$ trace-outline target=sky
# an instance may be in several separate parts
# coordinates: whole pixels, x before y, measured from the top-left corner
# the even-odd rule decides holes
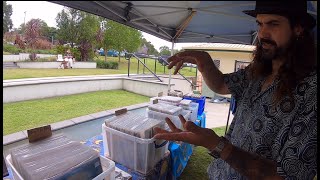
[[[49,27],[56,27],[56,21],[55,19],[57,15],[63,8],[63,6],[53,3],[45,1],[7,1],[7,4],[11,4],[12,5],[12,9],[13,11],[11,17],[13,24],[13,28],[18,28],[22,23],[27,22],[33,18],[37,19],[37,18],[41,19],[45,21]],[[150,41],[158,51],[161,46],[168,46],[171,50],[172,43],[168,41],[163,40],[147,33],[142,32],[143,37],[148,41]],[[201,44],[203,43],[176,43],[174,47],[174,49],[178,49],[179,51],[182,47],[186,47]]]

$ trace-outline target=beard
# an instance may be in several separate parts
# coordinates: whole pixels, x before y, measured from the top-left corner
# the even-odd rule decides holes
[[[258,43],[257,50],[258,48],[258,52],[259,50],[261,54],[261,58],[265,61],[271,62],[276,59],[277,59],[286,55],[288,51],[288,47],[280,47],[277,45],[275,41],[267,39],[263,39],[263,37]],[[293,37],[289,40],[291,41],[287,44],[291,44]],[[262,46],[266,46],[270,48],[265,48]]]
[[[272,65],[274,60],[280,59],[280,57],[287,57],[289,52],[293,50],[292,48],[294,44],[294,37],[291,37],[289,41],[286,46],[280,47],[273,41],[268,39],[262,39],[258,40],[256,45],[256,49],[254,53],[255,58],[254,59],[255,68],[262,74],[259,74],[265,76],[272,73]]]

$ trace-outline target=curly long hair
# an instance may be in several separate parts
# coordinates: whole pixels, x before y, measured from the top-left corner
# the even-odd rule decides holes
[[[299,82],[309,75],[312,71],[316,70],[317,65],[316,56],[316,47],[313,35],[311,31],[307,29],[305,29],[299,37],[292,37],[289,45],[285,55],[285,61],[279,69],[277,78],[279,79],[279,83],[276,90],[275,94],[273,96],[273,103],[277,104],[284,96],[288,95],[293,101],[293,91]],[[249,66],[249,78],[256,79],[270,75],[272,72],[272,61],[263,59],[262,52],[262,48],[258,41],[256,44],[256,48],[253,53],[253,60]],[[296,19],[289,18],[289,21],[292,28],[299,23]]]

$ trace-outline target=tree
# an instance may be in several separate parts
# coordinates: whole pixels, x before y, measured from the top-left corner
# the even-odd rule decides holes
[[[159,53],[155,48],[153,44],[149,41],[148,41],[144,38],[143,37],[141,43],[142,47],[143,45],[147,45],[146,46],[148,49],[148,54],[157,55],[155,56],[159,55]]]
[[[26,29],[26,26],[23,22],[17,29],[18,34],[24,34]]]
[[[104,40],[104,48],[106,53],[107,53],[107,49],[114,49],[120,52],[124,50],[127,50],[128,52],[132,52],[136,51],[139,47],[141,43],[142,33],[139,31],[132,28],[113,21],[109,20],[107,22],[107,30],[105,31]],[[120,55],[119,57],[119,62],[120,60]]]
[[[76,39],[76,43],[80,44],[79,45],[79,49],[81,54],[81,60],[87,61],[88,60],[94,56],[93,46],[97,43],[96,38],[97,33],[99,29],[99,21],[97,16],[88,13],[82,12],[81,11],[80,15],[82,19],[79,23],[78,36]]]
[[[58,30],[57,31],[57,37],[60,42],[64,44],[66,43],[70,43],[73,49],[77,43],[81,56],[81,61],[86,61],[94,56],[93,48],[97,42],[96,40],[96,36],[99,29],[99,19],[97,16],[81,11],[70,8],[62,10],[57,16],[56,18]]]
[[[165,46],[162,46],[158,49],[160,50],[160,54],[163,55],[171,55],[171,51],[170,51],[169,47]]]
[[[7,5],[7,1],[3,1],[3,36],[5,32],[9,32],[9,30],[11,30],[13,26],[11,18],[12,12],[12,5],[8,4]]]
[[[51,39],[56,39],[57,37],[57,29],[54,27],[49,27],[45,21],[41,20],[40,21],[41,29],[41,33],[42,37],[43,37],[51,42],[53,40]]]
[[[124,27],[126,28],[125,33],[126,33],[121,42],[122,44],[123,42],[123,48],[129,52],[133,52],[137,50],[139,47],[141,43],[142,35],[143,34],[139,31],[130,27]]]
[[[41,34],[41,26],[40,19],[32,19],[26,24],[25,39],[26,41],[28,46],[33,50],[34,50],[35,45],[38,39],[40,38]],[[30,55],[30,59],[33,60],[37,59],[36,58],[36,55],[33,51]]]
[[[58,40],[63,44],[67,43],[71,43],[71,47],[73,48],[77,38],[79,32],[78,30],[80,22],[82,19],[81,15],[80,17],[80,12],[81,11],[70,8],[65,8],[67,9],[63,9],[60,13],[59,12],[56,18],[57,26],[58,30],[57,35]]]

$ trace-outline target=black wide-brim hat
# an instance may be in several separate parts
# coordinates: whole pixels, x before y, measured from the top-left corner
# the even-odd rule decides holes
[[[243,11],[244,13],[249,15],[255,18],[257,14],[276,14],[284,16],[289,16],[298,17],[302,18],[304,23],[307,27],[308,28],[312,29],[316,24],[316,20],[308,13],[307,12],[307,1],[284,1],[279,0],[275,1],[256,1],[256,5],[255,10],[247,10]]]

